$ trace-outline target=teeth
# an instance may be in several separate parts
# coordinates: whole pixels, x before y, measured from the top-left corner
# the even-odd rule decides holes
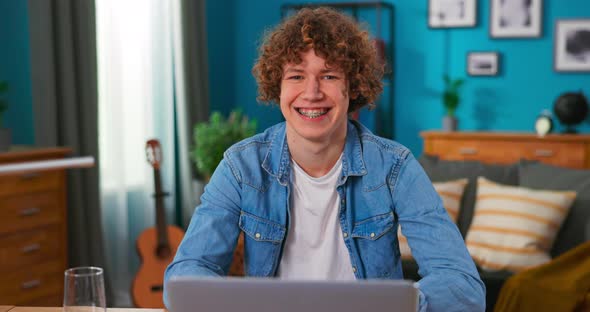
[[[298,112],[303,115],[309,118],[316,118],[321,116],[327,113],[328,110],[326,109],[298,109]]]
[[[306,113],[302,113],[306,116],[312,118],[316,118],[326,113],[316,112],[308,112]]]

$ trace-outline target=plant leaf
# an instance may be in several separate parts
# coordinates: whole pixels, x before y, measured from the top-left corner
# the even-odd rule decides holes
[[[455,80],[452,84],[452,85],[454,88],[458,88],[463,85],[464,81],[463,79],[459,79]]]
[[[239,109],[234,109],[226,120],[220,112],[213,112],[207,122],[201,122],[196,124],[193,129],[193,140],[194,145],[190,153],[191,158],[195,164],[199,174],[209,178],[223,158],[223,153],[233,144],[255,134],[257,126],[256,121],[248,119]]]

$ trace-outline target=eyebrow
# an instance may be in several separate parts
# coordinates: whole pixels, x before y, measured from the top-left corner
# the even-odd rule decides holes
[[[289,68],[284,71],[285,74],[294,72],[295,73],[301,73],[305,71],[303,69],[295,68]],[[324,69],[320,71],[321,74],[330,73],[341,73],[341,71],[336,69]]]
[[[303,69],[293,68],[292,67],[287,69],[283,72],[286,74],[287,73],[293,72],[297,73],[301,73],[305,71],[301,70]]]
[[[326,68],[328,69],[324,69],[319,72],[321,73],[342,73],[342,71],[334,68]]]

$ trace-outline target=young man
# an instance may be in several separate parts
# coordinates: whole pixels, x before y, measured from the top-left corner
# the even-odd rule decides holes
[[[330,9],[303,9],[280,25],[266,38],[253,71],[259,86],[259,100],[279,103],[286,121],[229,148],[208,184],[174,260],[167,269],[165,279],[181,275],[226,276],[240,231],[245,232],[245,275],[289,279],[403,279],[396,227],[401,226],[420,269],[420,306],[422,311],[483,311],[485,306],[485,290],[456,226],[451,222],[432,184],[408,149],[395,142],[375,136],[361,124],[348,120],[348,114],[373,102],[382,90],[381,77],[384,71],[367,34],[350,18]]]

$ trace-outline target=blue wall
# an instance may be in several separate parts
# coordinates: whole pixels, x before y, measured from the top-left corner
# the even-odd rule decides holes
[[[34,136],[31,89],[30,48],[29,42],[28,13],[27,1],[16,0],[0,0],[0,80],[9,82],[9,89],[6,95],[9,106],[7,111],[3,117],[3,127],[12,128],[13,144],[34,145]]]
[[[553,36],[555,20],[563,18],[590,18],[590,0],[544,1],[543,36],[537,39],[491,39],[488,32],[489,1],[479,1],[477,26],[473,28],[444,30],[427,28],[426,14],[428,1],[390,1],[396,7],[394,28],[395,80],[393,84],[394,90],[395,116],[394,125],[395,139],[407,146],[416,154],[422,154],[422,141],[419,136],[420,131],[431,129],[440,129],[443,110],[440,95],[443,88],[442,78],[444,67],[448,65],[450,76],[467,78],[463,93],[463,99],[457,111],[461,130],[532,131],[535,118],[544,109],[551,109],[555,98],[563,92],[582,90],[590,96],[590,73],[558,73],[553,70]],[[221,5],[216,1],[209,1],[208,16],[231,16],[235,16],[235,22],[228,19],[215,21],[215,27],[208,28],[209,40],[233,36],[236,41],[224,43],[224,48],[234,48],[233,56],[213,45],[209,47],[212,106],[227,105],[227,101],[234,101],[234,107],[241,107],[249,115],[259,120],[260,130],[281,120],[280,110],[256,103],[256,85],[250,71],[256,57],[256,49],[264,30],[280,22],[280,6],[284,3],[302,3],[310,1],[260,0],[230,0]],[[466,73],[465,59],[468,51],[498,51],[501,55],[501,74],[494,77],[469,77]],[[220,79],[211,64],[220,64],[225,61],[225,67],[219,69],[228,80]],[[448,62],[444,54],[444,36],[448,36],[450,46]],[[582,132],[590,133],[590,122],[579,127]],[[374,31],[374,18],[370,14],[366,17]],[[363,112],[365,122],[371,123],[371,116]],[[382,37],[387,38],[387,31],[382,30]],[[380,104],[387,102],[387,93]]]
[[[564,91],[581,90],[590,95],[590,73],[556,73],[553,69],[553,34],[555,20],[563,18],[590,18],[590,0],[544,1],[543,36],[539,39],[491,39],[488,33],[489,1],[479,1],[477,28],[442,30],[428,28],[426,19],[427,1],[388,1],[396,6],[394,44],[395,64],[394,99],[396,116],[394,122],[395,138],[418,155],[423,149],[418,133],[425,129],[440,129],[443,110],[439,95],[443,87],[441,76],[445,68],[444,37],[448,36],[450,47],[448,64],[451,76],[468,78],[458,112],[461,130],[532,131],[533,121],[542,109],[552,108],[554,99]],[[256,103],[256,83],[250,73],[257,54],[257,47],[263,31],[280,22],[280,4],[310,1],[264,0],[208,0],[207,13],[210,95],[212,109],[227,112],[234,107],[240,107],[250,116],[259,120],[260,129],[281,121],[279,108]],[[5,126],[13,129],[13,139],[16,144],[34,144],[27,5],[27,1],[0,0],[0,79],[10,81],[10,90],[7,96],[10,106],[3,120]],[[467,77],[465,70],[466,52],[477,50],[488,50],[501,52],[501,75],[496,77]],[[374,127],[373,113],[363,113],[361,120]],[[370,28],[375,28],[374,17],[369,13],[363,13],[360,17],[370,21]],[[590,133],[590,122],[580,127],[581,132]],[[387,102],[387,92],[379,104],[384,108]],[[387,38],[388,34],[384,25],[382,37]]]
[[[235,73],[235,57],[237,53],[235,48],[237,33],[235,30],[236,21],[235,0],[230,0],[212,1],[210,0],[206,2],[206,18],[208,53],[208,62],[211,111],[219,111],[227,115],[234,106],[236,102],[234,77]]]

